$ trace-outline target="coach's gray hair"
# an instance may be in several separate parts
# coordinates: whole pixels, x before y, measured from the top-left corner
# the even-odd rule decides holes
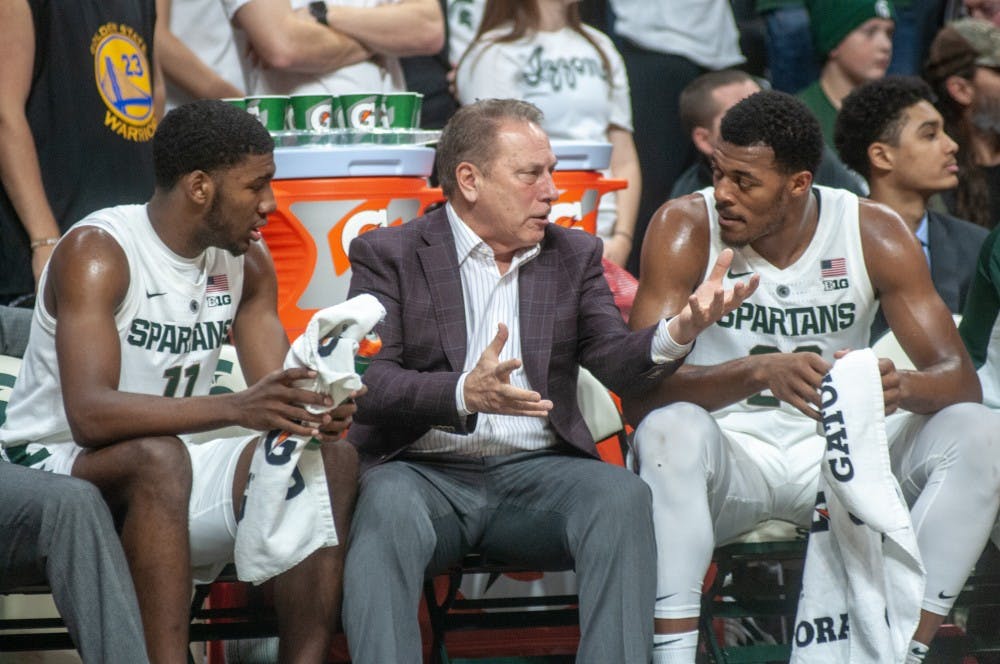
[[[444,127],[436,149],[436,168],[439,183],[446,197],[450,199],[456,193],[457,183],[455,173],[457,166],[463,162],[470,162],[487,175],[497,152],[496,139],[500,125],[507,121],[528,122],[541,125],[543,114],[534,104],[516,99],[485,99],[460,108]]]

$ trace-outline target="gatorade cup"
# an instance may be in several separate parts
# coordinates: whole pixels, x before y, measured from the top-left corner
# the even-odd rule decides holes
[[[343,110],[346,128],[371,130],[378,126],[378,113],[381,102],[382,95],[378,93],[361,93],[357,94],[347,94],[339,95],[340,104]]]
[[[330,95],[292,95],[290,99],[292,114],[292,128],[299,130],[320,131],[329,129],[331,125],[332,99]]]
[[[289,100],[288,96],[266,95],[262,96],[252,96],[246,98],[246,110],[253,115],[271,132],[281,131],[285,129],[286,123],[286,117]]]
[[[381,340],[376,332],[371,331],[360,341],[358,350],[355,359],[355,372],[359,375],[363,375],[370,364],[373,357],[381,350],[382,344]]]
[[[343,106],[339,95],[332,95],[331,100],[331,120],[330,127],[336,129],[343,129],[347,128]]]
[[[222,98],[221,101],[246,111],[247,106],[246,99],[242,97],[235,97],[231,98]]]
[[[414,129],[419,127],[423,95],[419,93],[410,92],[383,94],[380,117],[382,127],[388,129]]]

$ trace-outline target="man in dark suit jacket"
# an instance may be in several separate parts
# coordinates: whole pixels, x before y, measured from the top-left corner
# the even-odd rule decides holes
[[[933,194],[954,188],[958,183],[957,144],[945,133],[943,119],[933,104],[933,93],[923,80],[913,77],[890,77],[862,86],[854,91],[844,100],[836,125],[836,146],[845,163],[868,179],[871,191],[870,198],[886,205],[898,213],[911,228],[927,256],[935,289],[953,313],[961,313],[975,269],[978,252],[988,232],[985,228],[927,208],[927,201]],[[888,327],[880,311],[872,326],[872,341],[883,335]]]
[[[517,100],[485,100],[459,110],[444,130],[437,149],[439,179],[449,203],[442,209],[400,227],[374,230],[351,243],[352,293],[370,292],[387,308],[387,318],[376,328],[384,344],[364,375],[368,393],[360,398],[350,438],[362,454],[363,472],[346,565],[344,624],[355,663],[421,662],[417,609],[424,575],[442,571],[476,548],[493,561],[547,569],[575,568],[579,581],[581,633],[578,662],[647,662],[650,658],[655,567],[649,492],[638,478],[623,468],[601,463],[576,401],[577,366],[584,365],[610,388],[625,393],[650,386],[675,369],[700,331],[737,306],[756,285],[755,279],[723,292],[721,281],[732,254],[722,257],[711,280],[670,320],[631,334],[618,313],[602,273],[600,240],[547,223],[552,202],[559,196],[551,180],[555,162],[536,107]]]

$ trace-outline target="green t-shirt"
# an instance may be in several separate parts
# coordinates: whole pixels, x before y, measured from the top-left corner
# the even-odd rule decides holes
[[[837,115],[837,110],[821,88],[818,80],[795,95],[814,113],[818,120],[826,143],[834,149],[834,128]]]

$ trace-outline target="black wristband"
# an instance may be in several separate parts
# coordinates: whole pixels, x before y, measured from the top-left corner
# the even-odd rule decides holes
[[[329,25],[327,17],[327,8],[326,3],[322,0],[315,0],[309,3],[308,8],[310,13],[320,24],[328,26]]]

